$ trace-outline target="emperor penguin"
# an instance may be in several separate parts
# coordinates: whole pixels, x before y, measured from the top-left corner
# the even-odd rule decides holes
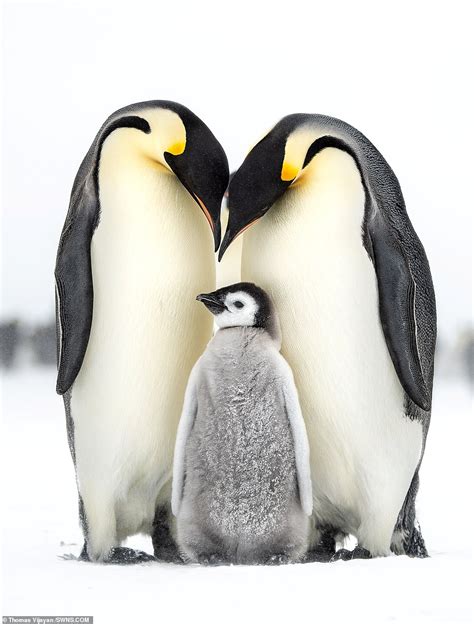
[[[229,189],[230,220],[219,253],[220,258],[237,235],[243,232],[242,279],[255,281],[268,291],[278,309],[283,333],[282,353],[294,372],[310,443],[315,518],[322,544],[334,551],[334,535],[342,533],[355,535],[359,545],[352,553],[342,549],[334,558],[387,555],[391,552],[422,557],[428,555],[414,514],[419,475],[430,419],[436,328],[435,296],[428,261],[423,247],[409,219],[398,179],[382,155],[362,133],[341,120],[322,115],[294,114],[283,118],[252,150],[234,176]]]
[[[98,562],[131,563],[149,560],[151,555],[120,546],[127,537],[140,532],[152,535],[157,557],[172,557],[173,542],[166,522],[170,506],[173,448],[188,374],[212,335],[212,322],[204,312],[187,303],[192,292],[215,288],[215,252],[220,240],[220,205],[229,180],[226,154],[208,127],[192,112],[178,103],[163,100],[132,104],[113,113],[101,127],[79,169],[72,190],[70,206],[60,239],[55,272],[58,338],[58,365],[57,392],[64,397],[69,443],[76,471],[81,521],[85,542],[81,558]]]
[[[187,386],[182,416],[179,424],[174,459],[172,509],[177,518],[177,542],[186,560],[199,563],[276,564],[297,561],[307,552],[309,533],[309,519],[312,509],[312,495],[308,441],[291,370],[279,352],[281,340],[277,314],[269,297],[263,290],[251,283],[238,283],[197,297],[212,313],[219,329],[192,371]]]

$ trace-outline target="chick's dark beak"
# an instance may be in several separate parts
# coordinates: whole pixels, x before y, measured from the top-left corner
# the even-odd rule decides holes
[[[199,294],[196,298],[196,300],[202,302],[209,310],[213,314],[219,314],[228,308],[219,300],[219,298],[213,293],[205,293]]]

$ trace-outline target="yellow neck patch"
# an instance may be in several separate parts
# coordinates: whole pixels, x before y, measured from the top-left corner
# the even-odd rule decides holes
[[[167,149],[165,151],[174,155],[179,155],[183,153],[185,149],[186,143],[185,141],[178,141],[174,143]]]
[[[290,181],[295,179],[298,174],[300,170],[299,168],[290,162],[284,161],[282,168],[281,175],[281,179],[284,181]]]
[[[314,139],[314,131],[306,126],[298,129],[291,134],[287,139],[285,147],[285,155],[281,172],[281,179],[284,181],[292,181],[296,179],[302,170],[307,151]]]

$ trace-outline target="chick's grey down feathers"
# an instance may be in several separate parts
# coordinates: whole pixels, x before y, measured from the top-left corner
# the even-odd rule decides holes
[[[177,517],[178,543],[184,554],[190,561],[221,561],[237,563],[269,563],[276,557],[284,561],[298,560],[307,549],[311,503],[311,488],[308,444],[303,420],[300,412],[291,371],[278,350],[280,345],[265,329],[254,327],[231,327],[218,331],[191,374],[177,440],[173,482],[173,510]]]

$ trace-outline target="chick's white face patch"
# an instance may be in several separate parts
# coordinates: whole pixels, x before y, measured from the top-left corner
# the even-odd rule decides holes
[[[240,326],[254,326],[258,309],[258,305],[254,298],[249,294],[243,291],[239,291],[227,294],[224,304],[226,308],[223,312],[215,316],[215,321],[220,328]]]

